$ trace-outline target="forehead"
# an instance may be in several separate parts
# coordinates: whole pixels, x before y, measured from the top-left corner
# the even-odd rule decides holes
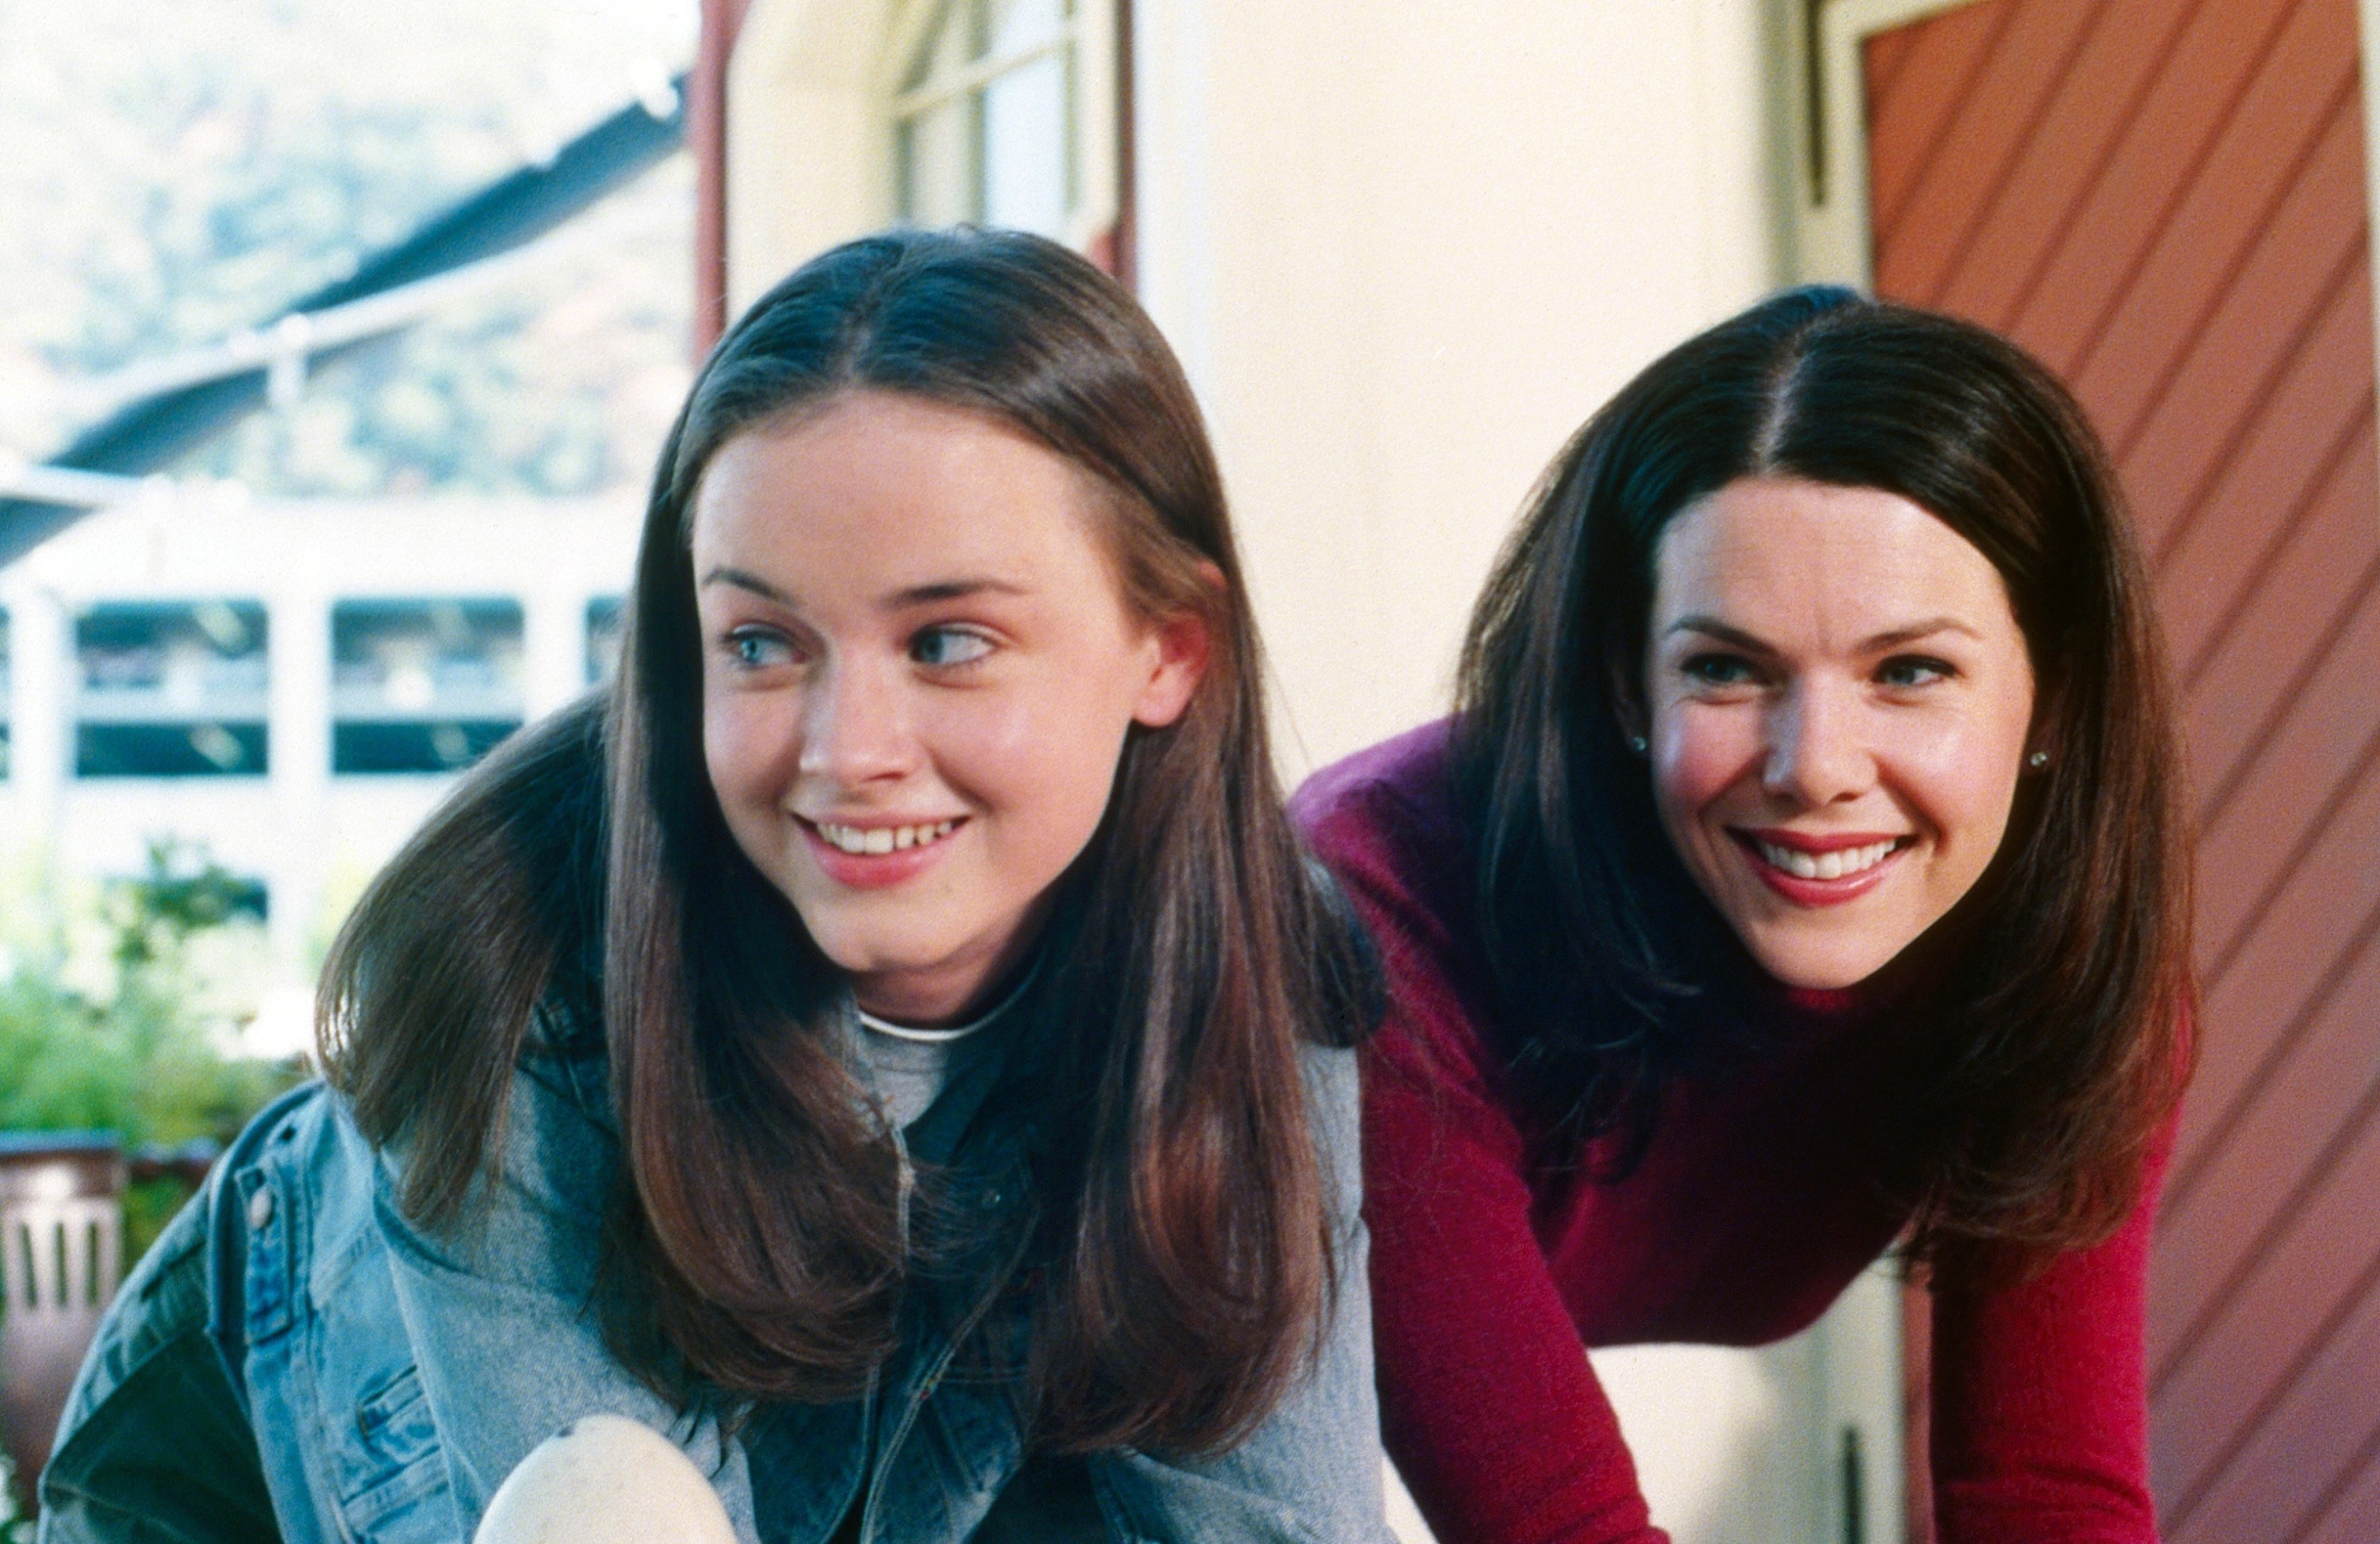
[[[1072,574],[1099,560],[1095,487],[1077,466],[1017,430],[987,416],[891,393],[852,393],[784,423],[766,424],[734,436],[714,455],[697,492],[689,536],[698,556],[773,560],[813,575],[863,568],[959,567],[1014,576],[1053,565]]]
[[[1718,614],[1734,623],[1833,632],[1843,625],[1893,626],[1919,617],[1949,616],[1976,626],[2014,627],[2004,581],[1983,553],[1925,508],[1891,492],[1775,478],[1740,479],[1691,505],[1668,525],[1656,550],[1654,610],[1657,622],[1691,613]]]

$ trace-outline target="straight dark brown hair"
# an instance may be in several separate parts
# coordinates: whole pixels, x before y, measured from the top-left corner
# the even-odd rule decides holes
[[[2107,1236],[2125,1217],[2191,1066],[2188,860],[2164,681],[2147,585],[2105,456],[2076,404],[2048,373],[2006,341],[1967,323],[1823,287],[1786,292],[1689,341],[1647,369],[1585,424],[1548,471],[1476,606],[1460,666],[1453,776],[1477,845],[1477,913],[1520,1088],[1567,1152],[1603,1137],[1609,1173],[1627,1173],[1649,1139],[1665,1085],[1759,1048],[1755,967],[1661,834],[1645,763],[1625,747],[1623,723],[1638,719],[1658,548],[1670,519],[1740,477],[1779,477],[1893,492],[1927,510],[1985,554],[2005,581],[2038,684],[2033,743],[2048,754],[2046,770],[2025,778],[2000,852],[1975,888],[1929,938],[1931,986],[1907,1014],[1927,1042],[1909,1107],[1916,1259],[1961,1241],[2009,1245],[2025,1264]]]
[[[705,364],[662,454],[648,510],[615,688],[519,736],[472,774],[369,891],[332,950],[320,1006],[326,1064],[373,1141],[410,1138],[401,1204],[431,1226],[455,1223],[502,1148],[504,1090],[540,1006],[579,1009],[601,1025],[629,1182],[615,1241],[632,1290],[602,1298],[615,1349],[658,1388],[801,1400],[849,1397],[895,1346],[897,1301],[914,1268],[896,1213],[896,1158],[829,1034],[844,983],[727,830],[702,760],[700,650],[688,523],[703,472],[722,445],[856,392],[895,393],[978,414],[1026,435],[1087,471],[1105,492],[1102,525],[1127,605],[1145,620],[1194,612],[1208,624],[1212,662],[1189,708],[1172,726],[1130,732],[1100,831],[1067,875],[1036,995],[1053,1005],[1033,1077],[1006,1083],[1046,1155],[1038,1173],[1043,1235],[1026,1392],[1038,1444],[1072,1452],[1125,1444],[1214,1452],[1246,1432],[1303,1368],[1330,1306],[1334,1253],[1304,1089],[1302,1041],[1349,1042],[1373,1012],[1364,943],[1295,845],[1272,768],[1256,634],[1217,470],[1192,394],[1161,337],[1122,288],[1066,249],[1021,234],[898,232],[845,245],[808,263],[752,307]]]

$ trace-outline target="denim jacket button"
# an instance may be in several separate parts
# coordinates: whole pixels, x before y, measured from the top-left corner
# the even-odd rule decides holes
[[[273,1192],[269,1185],[258,1188],[249,1199],[248,1210],[248,1221],[251,1230],[261,1231],[270,1223],[274,1210]]]

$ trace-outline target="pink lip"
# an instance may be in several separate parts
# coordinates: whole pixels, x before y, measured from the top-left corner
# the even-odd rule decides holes
[[[967,821],[957,816],[958,828],[929,844],[883,854],[850,854],[828,842],[819,831],[817,822],[806,817],[793,817],[821,870],[835,883],[854,890],[879,890],[904,883],[939,861],[945,848],[961,834]],[[868,820],[829,820],[832,823],[861,830],[936,824],[939,819],[889,821],[879,818]]]
[[[1806,907],[1820,907],[1844,904],[1865,895],[1880,885],[1908,848],[1900,845],[1874,865],[1855,874],[1828,880],[1800,877],[1774,867],[1759,853],[1756,841],[1815,856],[1889,841],[1901,842],[1908,833],[1829,833],[1815,834],[1775,829],[1746,831],[1730,828],[1730,833],[1752,870],[1775,892],[1792,904]]]

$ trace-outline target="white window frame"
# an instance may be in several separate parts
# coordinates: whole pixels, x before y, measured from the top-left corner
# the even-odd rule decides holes
[[[1061,239],[1080,250],[1111,231],[1119,217],[1114,18],[1113,0],[1072,0],[1068,18],[1056,35],[1015,52],[977,59],[912,87],[904,84],[918,56],[956,6],[990,0],[898,0],[886,33],[880,77],[887,146],[894,144],[902,126],[958,97],[983,92],[995,80],[1041,59],[1072,51],[1069,157],[1072,197]],[[897,158],[887,153],[892,183],[887,202],[895,218],[902,215]],[[983,167],[972,167],[980,201]]]
[[[726,69],[725,237],[730,310],[738,312],[799,262],[838,243],[891,225],[899,215],[893,103],[903,93],[901,78],[935,18],[933,0],[752,0]],[[1120,0],[1075,0],[1075,143],[1077,201],[1062,236],[1067,244],[1087,253],[1117,228],[1123,206],[1118,114]]]
[[[1790,172],[1793,272],[1798,282],[1843,284],[1871,293],[1873,251],[1863,50],[1866,38],[1937,14],[1961,8],[1979,0],[1799,0],[1792,24],[1787,26]]]

